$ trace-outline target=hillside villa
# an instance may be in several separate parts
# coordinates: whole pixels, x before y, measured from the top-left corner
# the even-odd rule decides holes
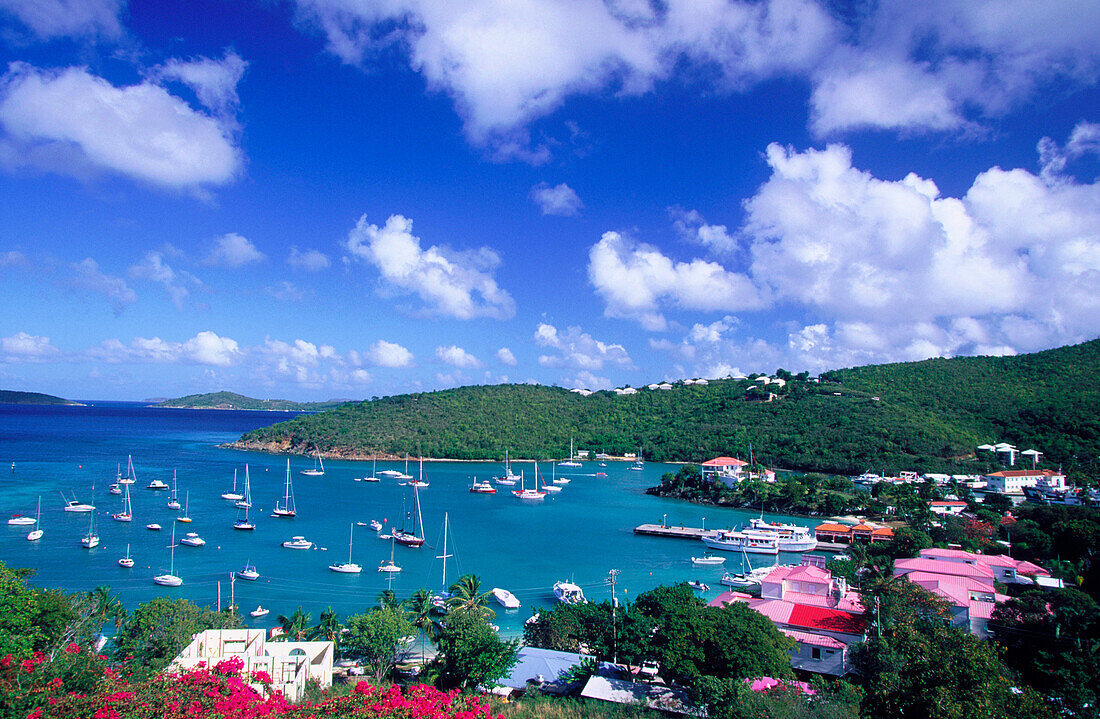
[[[701,477],[705,480],[720,481],[728,487],[733,487],[743,480],[750,479],[758,479],[768,482],[776,482],[776,476],[774,471],[765,469],[762,473],[749,472],[745,469],[750,463],[737,458],[722,456],[703,462],[700,466]]]
[[[1066,477],[1063,473],[1045,469],[1033,469],[1029,470],[1004,470],[985,475],[981,478],[986,482],[986,490],[1011,495],[1021,495],[1025,487],[1031,488],[1036,487],[1061,491],[1066,488]]]

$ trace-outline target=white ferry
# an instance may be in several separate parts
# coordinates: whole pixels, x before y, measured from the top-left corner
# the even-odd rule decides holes
[[[771,534],[777,538],[779,551],[790,552],[810,552],[817,548],[818,542],[809,528],[787,523],[773,522],[769,523],[761,518],[753,518],[750,522],[750,529],[755,532]]]
[[[711,534],[705,534],[700,538],[708,548],[726,551],[744,551],[749,553],[777,555],[779,550],[778,545],[778,539],[765,533],[754,533],[735,531],[720,530]]]

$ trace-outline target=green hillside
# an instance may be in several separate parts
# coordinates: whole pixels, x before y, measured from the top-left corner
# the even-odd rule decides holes
[[[197,394],[160,402],[153,406],[173,408],[213,409],[262,410],[277,411],[320,411],[339,406],[342,401],[312,402],[297,402],[280,399],[257,399],[226,391],[220,391],[215,393]]]
[[[82,404],[59,397],[41,393],[4,390],[0,390],[0,403],[5,404],[59,405],[74,405],[79,406]]]
[[[561,388],[531,385],[474,386],[346,404],[318,415],[299,418],[248,433],[235,446],[270,451],[309,453],[316,448],[333,456],[366,457],[374,453],[467,459],[502,458],[507,448],[515,458],[551,458],[566,455],[571,436],[578,448],[615,455],[640,451],[647,460],[696,462],[718,455],[749,456],[750,446],[757,459],[775,467],[854,474],[869,469],[968,472],[983,468],[986,457],[973,458],[976,445],[1003,440],[1045,452],[1044,462],[1076,472],[1096,472],[1100,445],[1100,389],[1090,380],[1100,363],[1100,339],[1085,344],[1016,357],[973,357],[845,369],[826,373],[818,383],[780,371],[788,384],[769,395],[750,380],[716,380],[704,386],[678,384],[668,391],[644,389],[629,397],[601,391],[586,398]]]

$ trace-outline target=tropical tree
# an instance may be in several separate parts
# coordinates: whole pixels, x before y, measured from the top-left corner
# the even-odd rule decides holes
[[[458,608],[450,613],[439,639],[440,652],[435,662],[439,671],[439,685],[444,689],[456,687],[463,689],[489,685],[507,674],[516,663],[519,640],[504,641],[489,625],[485,616],[475,609]]]
[[[338,643],[340,636],[341,625],[337,614],[329,607],[319,615],[318,624],[311,629],[309,635],[311,640],[331,641],[334,643]]]
[[[241,627],[241,619],[233,614],[215,612],[199,607],[184,599],[172,600],[162,596],[140,605],[123,621],[115,638],[116,656],[121,659],[131,658],[139,665],[156,672],[168,664],[191,641],[195,634],[208,629],[230,629]]]
[[[477,575],[468,574],[461,577],[448,588],[452,595],[448,600],[448,604],[452,609],[460,609],[475,610],[488,619],[495,617],[495,611],[488,606],[492,590],[481,592],[481,580]]]
[[[299,606],[290,616],[280,615],[277,620],[283,630],[283,634],[279,638],[285,641],[290,640],[303,641],[310,633],[310,627],[311,615],[307,613]]]
[[[406,638],[414,629],[408,615],[404,610],[390,606],[384,606],[348,618],[340,646],[342,655],[358,659],[368,668],[376,681],[381,681],[386,678],[405,652]]]
[[[392,589],[386,589],[379,593],[378,597],[379,607],[385,607],[396,608],[400,606],[400,603]]]
[[[430,639],[433,643],[437,643],[440,627],[434,615],[436,610],[430,590],[420,588],[404,603],[410,623],[418,630],[421,641],[421,660],[426,656],[426,641]]]

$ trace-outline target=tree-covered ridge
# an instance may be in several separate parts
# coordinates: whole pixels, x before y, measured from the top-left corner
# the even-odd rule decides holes
[[[316,449],[336,456],[415,455],[459,459],[503,459],[506,449],[515,458],[547,459],[566,455],[572,437],[578,449],[620,455],[634,451],[651,460],[699,462],[718,455],[750,456],[773,467],[853,474],[869,469],[966,472],[985,468],[973,455],[976,445],[1001,439],[1041,449],[1046,462],[1073,471],[1089,471],[1100,454],[1100,389],[1087,380],[1100,362],[1100,340],[1086,344],[1017,357],[974,357],[848,369],[827,373],[820,383],[779,370],[788,383],[761,398],[753,380],[713,380],[708,385],[678,384],[671,390],[642,390],[626,397],[603,391],[584,397],[561,388],[532,385],[472,386],[427,393],[417,393],[346,404],[316,416],[302,417],[245,434],[237,446],[271,451],[309,453]]]
[[[227,409],[281,411],[320,411],[339,406],[342,401],[308,402],[298,402],[281,399],[257,399],[226,391],[191,395],[156,403],[156,407],[206,409]]]
[[[6,390],[0,390],[0,404],[20,404],[43,405],[80,405],[80,403],[55,396],[42,393]]]

